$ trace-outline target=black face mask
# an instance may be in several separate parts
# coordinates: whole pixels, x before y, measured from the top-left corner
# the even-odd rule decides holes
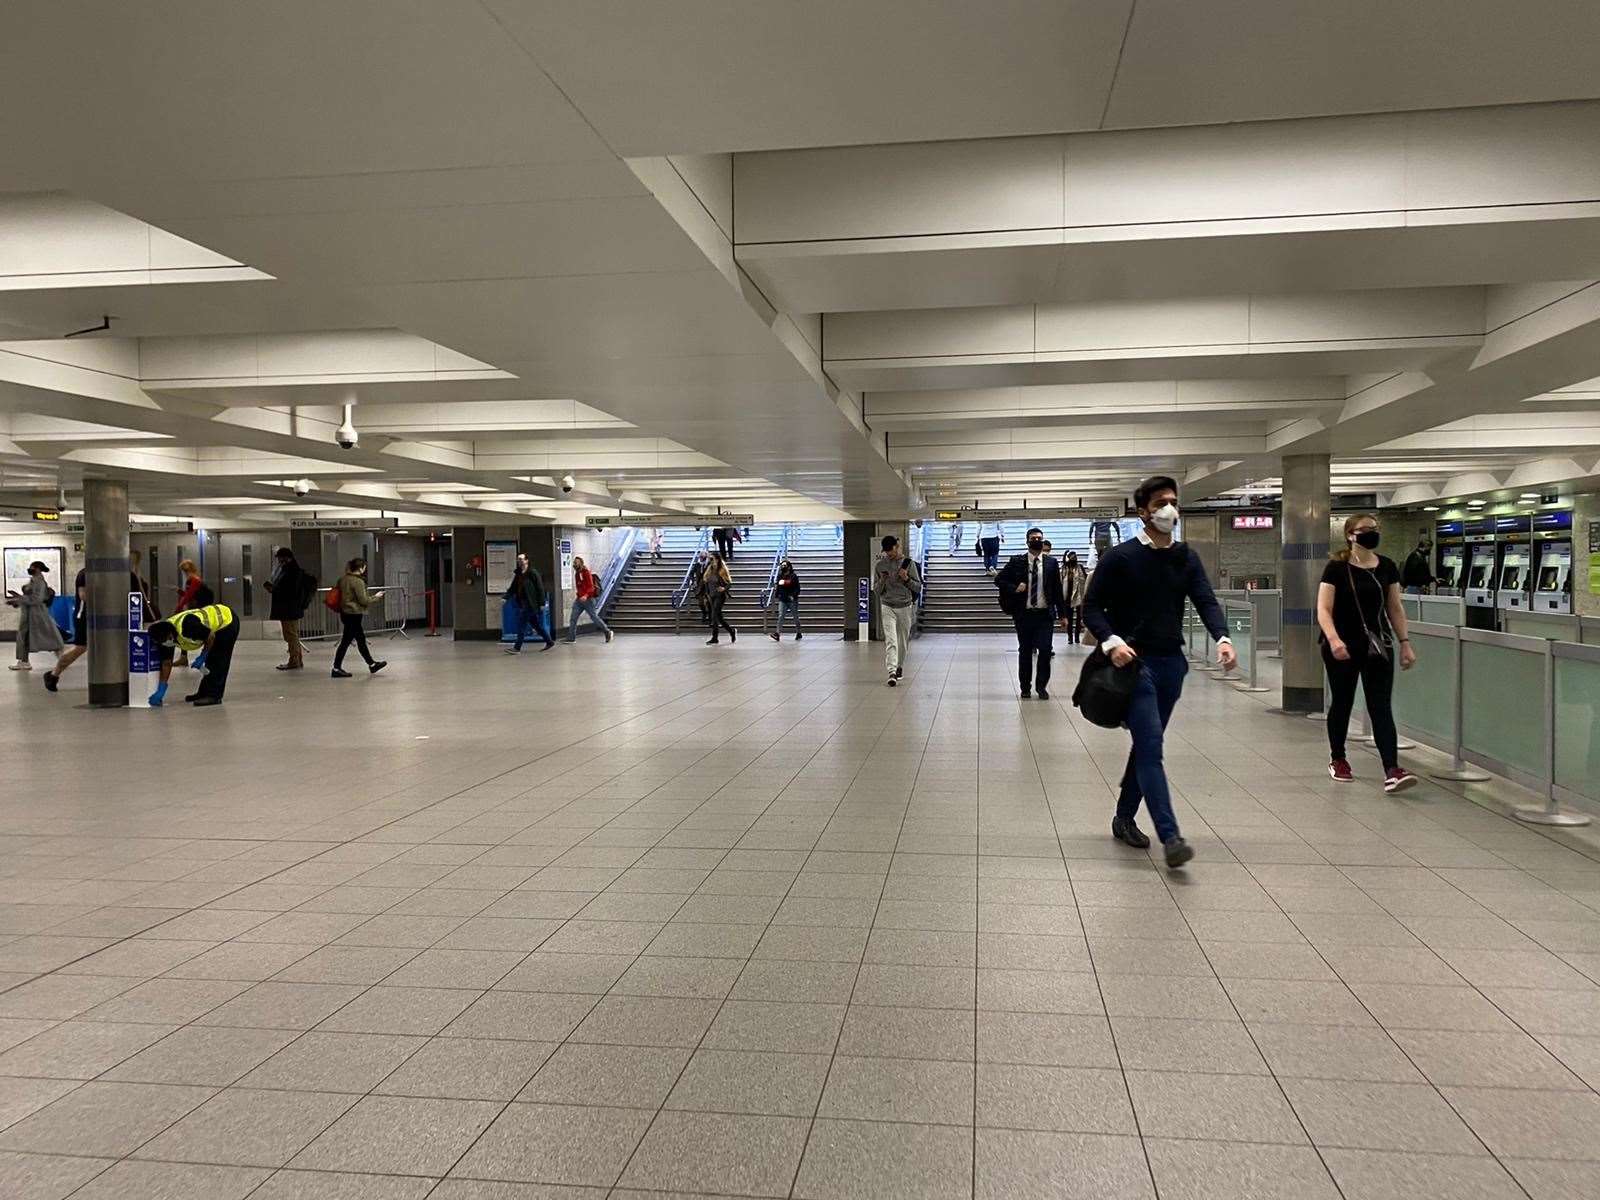
[[[1376,549],[1380,543],[1380,532],[1375,529],[1358,531],[1354,537],[1355,544],[1370,550]]]
[[[1027,545],[1029,550],[1036,553],[1041,551],[1043,544],[1042,539],[1033,538],[1028,540]]]

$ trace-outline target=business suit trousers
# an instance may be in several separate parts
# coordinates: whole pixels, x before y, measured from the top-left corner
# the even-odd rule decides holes
[[[1019,683],[1024,694],[1034,687],[1041,691],[1046,691],[1051,675],[1051,656],[1053,649],[1054,626],[1049,609],[1023,609],[1013,616],[1018,642],[1019,668]]]

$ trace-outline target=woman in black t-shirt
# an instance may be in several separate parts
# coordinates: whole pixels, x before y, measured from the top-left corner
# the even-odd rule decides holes
[[[1324,571],[1319,589],[1317,612],[1323,658],[1332,696],[1327,718],[1331,760],[1328,773],[1336,782],[1351,782],[1354,776],[1345,754],[1345,741],[1358,681],[1363,688],[1373,736],[1385,770],[1384,790],[1392,793],[1414,785],[1417,779],[1398,765],[1397,734],[1391,704],[1394,673],[1393,648],[1398,641],[1400,666],[1408,670],[1415,662],[1400,597],[1400,574],[1393,560],[1375,553],[1381,537],[1375,516],[1358,513],[1344,523],[1345,548],[1336,553]]]

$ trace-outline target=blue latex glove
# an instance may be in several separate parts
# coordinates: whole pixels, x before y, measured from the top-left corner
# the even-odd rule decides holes
[[[202,651],[191,658],[190,663],[191,667],[196,670],[204,671],[206,654]]]

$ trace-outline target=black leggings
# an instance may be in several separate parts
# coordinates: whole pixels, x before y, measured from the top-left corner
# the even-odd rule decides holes
[[[354,642],[363,660],[370,666],[373,662],[366,640],[363,625],[363,614],[355,613],[342,613],[343,635],[337,649],[333,664],[333,670],[342,669],[345,656],[350,645]]]
[[[727,621],[724,615],[724,607],[726,600],[726,594],[716,594],[711,600],[709,612],[709,622],[711,629],[711,640],[716,641],[721,629],[727,629],[730,635],[735,633],[734,628]]]
[[[1372,734],[1386,771],[1398,766],[1397,732],[1392,710],[1391,698],[1394,679],[1394,667],[1392,657],[1357,653],[1352,646],[1352,659],[1339,662],[1324,646],[1323,657],[1332,696],[1327,716],[1327,729],[1332,759],[1346,758],[1345,743],[1358,680],[1363,688]]]
[[[1066,613],[1068,626],[1067,631],[1070,644],[1079,644],[1083,627],[1082,622],[1082,606],[1068,606]]]

